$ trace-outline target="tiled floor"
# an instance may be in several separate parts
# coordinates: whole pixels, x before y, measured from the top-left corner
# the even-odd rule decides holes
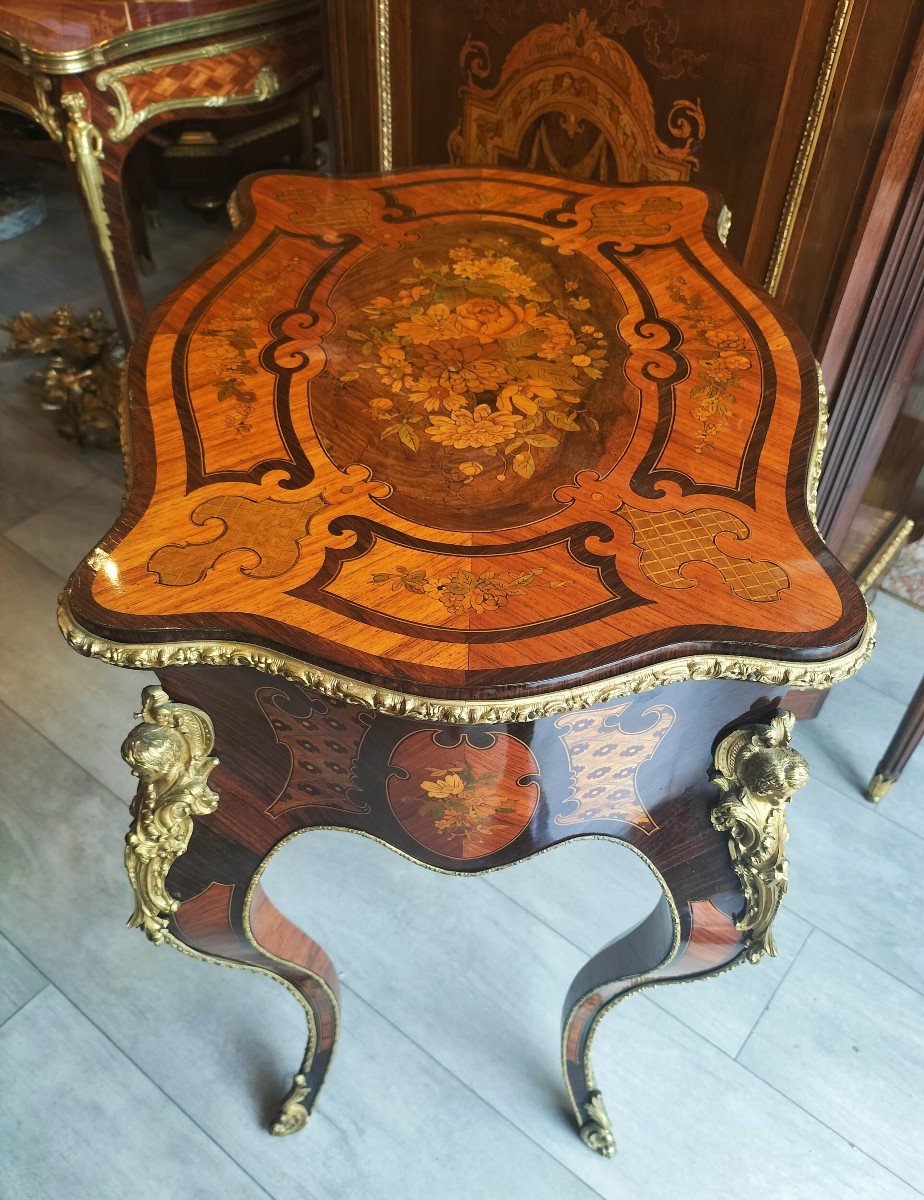
[[[924,758],[918,754],[891,795],[874,809],[860,794],[924,666],[924,614],[886,595],[876,601],[882,636],[872,664],[833,695],[819,720],[798,729],[798,744],[813,765],[813,780],[791,807],[791,888],[777,925],[781,956],[709,981],[632,998],[604,1021],[594,1058],[617,1130],[618,1156],[606,1163],[582,1147],[565,1112],[557,1049],[557,1017],[568,981],[585,956],[651,908],[657,888],[637,857],[602,843],[573,844],[518,868],[476,880],[435,876],[363,839],[330,833],[297,841],[275,860],[264,881],[277,903],[332,951],[344,983],[344,1035],[324,1094],[305,1134],[277,1141],[263,1131],[302,1050],[302,1014],[283,990],[244,972],[220,971],[151,945],[121,924],[131,905],[120,854],[133,782],[117,751],[147,678],[83,660],[66,648],[54,624],[54,600],[64,576],[117,515],[121,489],[115,458],[80,453],[57,439],[17,382],[23,367],[2,367],[3,556],[3,816],[0,932],[0,1194],[7,1200],[334,1198],[514,1197],[518,1199],[778,1197],[782,1200],[909,1198],[924,1191],[920,1145],[923,1053],[921,943]],[[73,201],[51,177],[49,224],[0,249],[7,309],[100,303],[101,295]],[[159,241],[166,268],[150,285],[154,294],[221,236],[170,205]]]

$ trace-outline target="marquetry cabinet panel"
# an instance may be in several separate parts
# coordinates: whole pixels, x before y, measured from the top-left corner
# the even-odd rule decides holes
[[[339,168],[348,171],[448,163],[529,167],[602,182],[687,181],[719,191],[733,215],[728,248],[791,310],[819,354],[869,182],[901,87],[922,13],[918,0],[807,0],[803,4],[761,0],[734,6],[722,0],[547,0],[532,4],[511,0],[327,0],[328,70]]]

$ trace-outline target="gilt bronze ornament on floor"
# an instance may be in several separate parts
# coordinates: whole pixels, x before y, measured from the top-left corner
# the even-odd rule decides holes
[[[78,319],[67,305],[61,305],[45,319],[24,311],[7,322],[0,322],[0,327],[10,332],[11,342],[0,354],[0,359],[46,357],[48,361],[44,369],[26,376],[42,407],[55,414],[55,425],[62,436],[75,439],[80,445],[116,450],[120,448],[120,408],[125,352],[121,341],[104,319],[101,310],[93,309],[85,316]]]
[[[192,955],[274,976],[304,1005],[309,1044],[272,1131],[284,1135],[305,1125],[329,1067],[340,1028],[337,974],[325,951],[275,909],[259,882],[268,860],[294,835],[313,828],[355,830],[434,870],[465,875],[511,865],[568,839],[591,836],[627,845],[648,863],[664,894],[643,924],[604,947],[577,975],[564,1001],[561,1049],[566,1088],[583,1142],[608,1156],[616,1141],[589,1059],[595,1029],[610,1006],[644,987],[708,976],[774,951],[772,923],[787,886],[785,809],[808,775],[779,700],[791,688],[829,686],[850,675],[870,656],[874,629],[861,593],[820,539],[813,518],[823,426],[817,370],[805,340],[769,298],[746,283],[717,235],[721,198],[684,184],[611,187],[504,169],[457,167],[344,180],[275,173],[250,177],[236,194],[237,234],[163,305],[131,351],[128,393],[135,482],[120,521],[73,573],[60,603],[59,624],[75,650],[118,666],[155,670],[162,686],[145,690],[142,721],[123,749],[139,781],[126,857],[137,903],[131,923]]]

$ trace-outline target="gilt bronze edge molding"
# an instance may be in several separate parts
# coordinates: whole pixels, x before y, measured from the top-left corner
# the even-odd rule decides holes
[[[129,54],[175,44],[179,41],[190,41],[247,27],[253,18],[259,16],[263,25],[292,16],[317,15],[320,6],[317,0],[308,4],[303,0],[275,0],[271,3],[253,4],[205,16],[177,20],[127,32],[96,44],[69,51],[47,51],[28,46],[4,31],[0,31],[0,51],[22,64],[57,75],[72,75],[117,61]]]
[[[78,653],[125,668],[151,670],[193,665],[250,667],[264,673],[283,677],[327,698],[359,705],[382,714],[418,720],[467,725],[530,721],[588,708],[618,698],[685,681],[723,679],[763,683],[769,686],[802,689],[827,689],[854,674],[869,659],[875,644],[875,619],[870,611],[856,647],[834,658],[819,662],[800,662],[718,654],[689,656],[630,671],[603,681],[505,701],[471,701],[424,697],[374,685],[303,662],[295,657],[247,643],[219,640],[134,643],[116,641],[90,633],[76,621],[64,596],[59,598],[58,623],[64,637]]]

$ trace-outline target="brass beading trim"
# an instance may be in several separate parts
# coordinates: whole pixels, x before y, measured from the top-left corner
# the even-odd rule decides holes
[[[391,171],[393,167],[393,127],[392,88],[390,50],[390,0],[375,0],[375,31],[376,70],[378,102],[380,166],[381,171]]]
[[[821,126],[830,96],[847,26],[850,18],[854,0],[839,0],[826,43],[823,59],[800,142],[765,280],[765,288],[772,296],[776,293],[817,144]]]
[[[892,561],[896,557],[910,537],[915,527],[914,519],[907,517],[899,519],[857,579],[857,584],[864,596],[873,589]]]
[[[91,633],[77,623],[64,596],[59,598],[58,623],[64,637],[77,652],[125,668],[149,670],[195,665],[248,667],[295,682],[327,698],[358,705],[382,713],[417,720],[469,725],[527,721],[579,710],[674,683],[725,678],[763,683],[769,686],[802,689],[827,689],[853,674],[870,658],[875,642],[875,619],[870,611],[858,644],[848,652],[823,662],[801,662],[719,654],[689,656],[624,673],[610,679],[533,696],[497,701],[472,701],[424,697],[383,687],[378,687],[253,644],[222,640],[180,641],[165,643],[131,643],[112,640]],[[92,564],[102,569],[108,556],[98,550]]]

